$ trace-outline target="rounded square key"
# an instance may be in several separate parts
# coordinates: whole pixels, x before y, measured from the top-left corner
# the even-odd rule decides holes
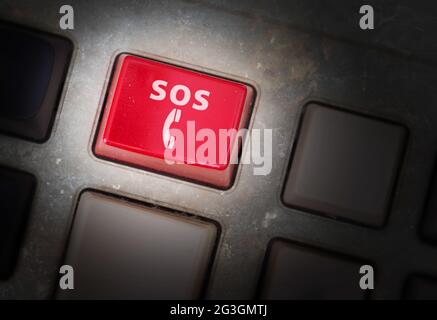
[[[54,58],[54,49],[50,43],[29,33],[12,29],[0,27],[0,37],[1,41],[0,48],[0,58],[5,67],[0,80],[0,94],[4,107],[0,109],[0,115],[14,119],[28,119],[34,116],[38,112],[47,90],[49,83],[53,66]]]
[[[321,251],[289,242],[281,239],[276,239],[271,242],[268,252],[267,258],[260,288],[260,297],[264,299],[276,300],[337,299],[363,299],[367,297],[366,291],[361,289],[359,285],[360,275],[359,271],[362,264],[356,261],[339,256],[329,252]]]
[[[384,224],[391,201],[393,191],[404,149],[407,133],[406,129],[402,126],[373,118],[314,103],[307,105],[303,117],[290,169],[283,193],[283,200],[286,205],[378,228]]]
[[[1,23],[0,28],[0,97],[1,101],[0,112],[0,131],[37,142],[45,142],[49,137],[55,113],[73,49],[73,45],[68,39],[23,27]]]
[[[190,299],[199,298],[205,286],[210,264],[214,254],[218,232],[216,224],[205,220],[180,214],[171,213],[155,207],[150,207],[91,191],[87,191],[82,194],[76,211],[64,264],[72,266],[74,271],[74,290],[58,289],[57,297],[61,299]]]
[[[235,132],[246,126],[254,95],[253,89],[248,85],[145,58],[124,54],[118,57],[95,144],[94,153],[98,156],[149,170],[157,171],[225,189],[231,186],[236,166],[230,159],[238,157],[238,143]]]

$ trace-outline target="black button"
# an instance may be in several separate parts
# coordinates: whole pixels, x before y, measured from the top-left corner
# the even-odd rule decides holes
[[[36,184],[35,178],[31,175],[27,173],[6,168],[0,166],[0,278],[4,279],[9,277],[13,270],[18,252],[18,250],[28,215]]]
[[[0,95],[2,99],[0,114],[13,119],[28,119],[35,115],[38,111],[43,101],[49,83],[54,61],[54,49],[50,44],[43,40],[25,33],[14,30],[8,30],[4,28],[0,30],[0,59],[3,63],[3,69],[0,75]]]
[[[394,187],[403,153],[407,132],[403,126],[373,118],[348,112],[335,108],[312,103],[306,107],[302,121],[298,139],[283,195],[283,200],[286,205],[351,221],[369,226],[378,227],[383,225],[389,208]]]
[[[53,119],[68,66],[73,46],[69,40],[53,35],[21,27],[0,23],[0,130],[8,134],[16,135],[27,139],[39,142],[45,141],[48,137]]]
[[[299,245],[280,239],[274,239],[268,251],[265,267],[260,289],[260,298],[265,299],[281,300],[332,299],[363,299],[367,298],[367,291],[361,289],[359,283],[361,275],[359,273],[362,263],[331,253]]]

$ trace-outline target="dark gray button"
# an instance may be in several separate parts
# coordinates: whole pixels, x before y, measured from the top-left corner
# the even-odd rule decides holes
[[[413,276],[408,282],[406,290],[406,298],[413,300],[437,300],[437,280],[425,277],[419,276]]]
[[[376,227],[383,225],[390,205],[393,190],[402,156],[407,133],[405,128],[399,125],[313,103],[306,107],[301,125],[299,134],[283,195],[283,200],[286,205],[353,221],[358,223]]]
[[[20,243],[28,215],[35,188],[36,182],[35,178],[30,174],[6,168],[0,167],[0,278],[7,278],[12,274],[16,260]]]
[[[0,130],[6,133],[19,136],[34,141],[41,142],[47,139],[49,134],[65,77],[73,47],[69,40],[50,34],[8,24],[0,24]]]
[[[198,298],[202,291],[213,254],[218,231],[215,224],[196,218],[170,213],[157,208],[143,206],[93,192],[86,192],[81,196],[75,217],[64,264],[71,265],[74,269],[74,290],[58,290],[58,298],[83,299],[187,299]]]
[[[260,297],[264,299],[358,299],[362,299],[366,297],[366,291],[360,288],[359,283],[361,276],[359,272],[361,264],[354,261],[345,259],[332,254],[305,247],[282,240],[274,240],[269,250],[262,281]]]

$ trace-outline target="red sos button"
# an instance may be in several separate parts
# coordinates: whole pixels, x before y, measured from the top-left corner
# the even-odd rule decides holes
[[[248,85],[145,58],[123,54],[118,59],[97,136],[94,151],[97,156],[149,170],[157,171],[225,189],[230,187],[235,173],[239,145],[237,132],[246,127],[254,96],[254,90]]]

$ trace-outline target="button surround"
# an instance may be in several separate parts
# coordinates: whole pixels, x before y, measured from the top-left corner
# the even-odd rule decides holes
[[[29,103],[24,97],[18,97],[14,103],[26,103],[25,110],[20,113],[5,111],[0,118],[0,131],[4,134],[15,136],[24,139],[39,143],[45,142],[49,139],[55,118],[60,102],[60,98],[64,89],[64,83],[67,77],[67,73],[71,63],[74,46],[72,41],[65,37],[39,30],[9,23],[0,22],[0,27],[3,31],[3,36],[7,38],[12,35],[22,35],[23,40],[27,39],[30,41],[40,42],[42,47],[46,47],[47,54],[54,59],[51,61],[46,61],[49,57],[27,57],[24,51],[24,58],[27,62],[19,67],[44,62],[47,68],[52,69],[44,77],[44,88],[34,88],[28,91],[37,102]],[[26,82],[15,79],[16,83],[12,85],[13,88],[27,86]],[[3,56],[13,55],[15,53],[4,49]],[[41,66],[34,66],[33,72],[41,72]],[[14,95],[11,96],[6,93],[6,99],[14,99]],[[30,46],[31,42],[23,46]],[[20,52],[21,48],[14,48]],[[40,75],[33,75],[37,79]],[[14,44],[19,46],[19,41]],[[43,86],[40,82],[38,86]]]

